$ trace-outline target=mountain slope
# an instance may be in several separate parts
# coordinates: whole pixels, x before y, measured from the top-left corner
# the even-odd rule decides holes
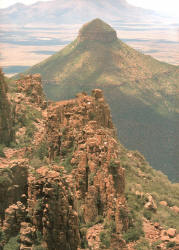
[[[139,96],[148,105],[151,101],[151,97],[155,92],[156,97],[155,99],[159,109],[164,109],[168,110],[173,108],[178,112],[178,106],[173,107],[172,99],[175,95],[178,85],[179,67],[160,62],[149,56],[144,55],[136,51],[118,39],[115,31],[108,25],[103,22],[99,19],[96,19],[91,22],[83,26],[83,28],[79,31],[79,35],[76,40],[59,52],[40,63],[27,70],[26,73],[41,73],[43,79],[50,83],[54,83],[60,86],[62,85],[71,84],[75,85],[78,84],[86,85],[95,83],[101,86],[112,85],[119,86],[123,89],[129,89],[127,93],[132,93]],[[166,95],[168,99],[164,98]]]
[[[91,19],[98,17],[105,19],[106,21],[113,20],[129,21],[131,22],[145,20],[152,21],[161,19],[154,12],[135,7],[127,4],[126,0],[114,0],[116,1],[102,0],[97,1],[91,0],[90,1],[84,0],[79,0],[75,1],[71,0],[66,1],[64,0],[54,0],[47,2],[39,2],[30,6],[26,6],[22,4],[17,4],[5,9],[0,10],[1,22],[4,23],[14,23],[18,24],[41,23],[51,24],[68,23],[83,23]]]
[[[59,100],[71,98],[79,91],[88,91],[95,87],[102,88],[111,107],[113,116],[119,135],[121,142],[131,149],[139,149],[155,168],[161,170],[169,176],[172,180],[179,181],[178,161],[179,162],[178,153],[179,117],[178,113],[179,109],[178,91],[179,87],[179,67],[160,62],[149,56],[144,55],[136,51],[118,39],[114,30],[108,25],[98,19],[96,19],[82,27],[76,40],[54,55],[29,69],[25,74],[40,73],[44,82],[44,88],[49,98],[55,100]]]

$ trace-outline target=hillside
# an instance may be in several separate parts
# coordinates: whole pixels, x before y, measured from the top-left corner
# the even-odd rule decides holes
[[[125,22],[148,22],[163,21],[167,19],[158,15],[153,11],[135,7],[129,4],[128,4],[126,0],[113,0],[112,2],[108,0],[99,1],[91,0],[90,1],[84,0],[79,0],[75,1],[71,0],[66,1],[64,0],[52,0],[50,1],[42,2],[38,2],[29,6],[24,5],[20,3],[13,5],[8,8],[0,10],[1,23],[10,24],[19,24],[17,25],[26,24],[75,24],[80,24],[86,22],[91,19],[98,17],[105,19],[107,21],[111,21],[113,20]]]
[[[3,147],[4,157],[0,159],[0,248],[6,250],[15,250],[20,249],[25,250],[61,250],[104,249],[108,250],[121,249],[127,250],[143,249],[172,249],[177,250],[179,245],[179,225],[176,217],[179,212],[179,204],[178,200],[179,190],[178,184],[173,184],[161,173],[151,168],[142,155],[138,152],[125,149],[117,139],[109,107],[104,98],[103,93],[100,89],[94,89],[90,96],[84,93],[78,93],[75,99],[64,101],[47,103],[43,93],[40,74],[25,76],[16,82],[9,82],[9,97],[12,105],[15,105],[15,141],[8,147]]]
[[[99,87],[103,89],[106,98],[110,105],[115,124],[117,128],[121,142],[131,149],[136,149],[142,152],[154,168],[162,170],[172,181],[179,181],[178,164],[179,160],[177,150],[179,148],[177,136],[179,135],[179,129],[178,125],[179,119],[179,103],[178,96],[179,68],[156,60],[133,49],[118,39],[114,29],[99,19],[95,19],[82,27],[76,40],[62,50],[40,63],[27,70],[24,74],[41,73],[44,85],[44,89],[49,99],[56,100],[68,99],[74,97],[76,92],[83,91],[89,92],[92,88]]]

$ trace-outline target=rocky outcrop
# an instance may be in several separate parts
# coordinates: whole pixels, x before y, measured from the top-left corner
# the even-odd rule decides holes
[[[1,226],[3,223],[3,221],[5,217],[5,210],[11,205],[16,204],[17,201],[24,201],[24,199],[27,193],[27,188],[28,164],[27,159],[17,159],[19,160],[14,160],[10,161],[5,164],[0,164],[0,214]]]
[[[84,93],[78,94],[76,99],[62,102],[54,103],[49,106],[48,111],[47,133],[49,150],[49,157],[51,161],[58,158],[65,167],[67,172],[67,180],[74,193],[75,203],[75,207],[80,215],[80,221],[86,223],[94,223],[101,216],[114,223],[115,227],[114,231],[119,234],[128,228],[128,220],[124,194],[125,181],[124,176],[124,170],[121,166],[118,156],[119,152],[119,146],[115,136],[115,130],[112,123],[109,107],[105,102],[102,91],[98,89],[92,90],[92,96],[88,96]],[[121,243],[120,238],[116,237],[117,241]],[[68,158],[68,163],[64,160]]]
[[[36,233],[39,232],[43,235],[42,238],[42,243],[45,248],[52,250],[62,249],[71,250],[76,250],[80,242],[78,219],[77,214],[74,209],[74,204],[72,196],[65,181],[61,176],[59,172],[52,168],[51,170],[46,167],[42,167],[37,170],[34,174],[29,177],[28,194],[28,212],[32,223],[36,229]]]
[[[12,108],[12,107],[7,97],[7,86],[5,81],[4,76],[0,68],[0,144],[4,144],[8,145],[13,139],[14,138],[13,127],[13,118],[12,113],[13,115]]]
[[[7,240],[13,235],[15,235],[19,233],[21,225],[21,221],[22,223],[25,219],[26,215],[26,208],[19,200],[17,203],[10,206],[5,210],[5,216],[2,229],[4,233],[5,237],[5,241],[9,241]]]
[[[117,40],[117,35],[115,30],[109,25],[103,22],[102,20],[98,19],[94,19],[94,20],[86,24],[80,29],[78,38],[77,38],[79,42],[88,41],[95,41],[109,43],[113,41]]]
[[[45,96],[43,90],[42,85],[41,78],[40,74],[34,74],[32,75],[21,75],[21,77],[20,79],[16,81],[18,89],[18,92],[21,93],[25,94],[27,96],[28,100],[31,104],[37,105],[38,107],[45,108],[47,104]],[[22,98],[20,94],[19,96],[20,100]]]

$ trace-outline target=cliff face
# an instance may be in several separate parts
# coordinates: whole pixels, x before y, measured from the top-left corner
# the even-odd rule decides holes
[[[84,93],[78,94],[74,100],[52,103],[45,110],[46,102],[42,90],[41,81],[38,75],[31,75],[16,81],[18,92],[13,101],[16,105],[16,122],[28,119],[16,133],[17,137],[21,132],[23,137],[27,136],[22,132],[29,130],[31,122],[36,128],[30,142],[25,144],[18,138],[17,143],[21,142],[26,147],[5,152],[7,156],[28,156],[30,163],[26,160],[20,158],[14,162],[7,157],[1,166],[2,180],[0,184],[1,220],[2,229],[4,237],[0,244],[5,245],[13,235],[20,234],[20,249],[32,249],[36,246],[40,245],[45,249],[55,250],[59,249],[72,250],[89,245],[93,248],[103,243],[97,244],[95,237],[99,238],[101,232],[107,230],[103,224],[104,220],[108,228],[112,227],[108,241],[110,248],[124,246],[125,242],[121,238],[121,233],[128,228],[128,218],[121,215],[122,212],[127,211],[124,195],[125,182],[124,177],[124,171],[118,159],[119,147],[115,135],[115,129],[112,122],[109,108],[104,99],[102,91],[98,89],[92,90],[92,95],[88,96]],[[45,162],[32,165],[31,160],[43,143],[48,149]],[[41,112],[43,123],[38,119],[31,116],[32,121],[28,118],[29,107]],[[25,117],[22,115],[26,107]],[[91,238],[95,238],[94,242],[90,242]],[[39,126],[46,123],[45,127]],[[92,235],[97,231],[97,236]]]
[[[37,170],[35,175],[29,175],[28,190],[28,211],[29,215],[32,219],[31,222],[36,230],[36,235],[39,231],[42,235],[42,244],[45,249],[49,249],[54,250],[59,249],[76,250],[80,242],[78,215],[74,208],[74,202],[71,194],[68,189],[68,186],[63,177],[61,177],[58,166],[50,169],[46,167],[42,167]]]
[[[38,105],[38,107],[43,108],[47,107],[46,106],[45,94],[44,96],[42,85],[41,78],[40,74],[35,74],[33,75],[26,75],[28,76],[22,75],[22,76],[17,82],[18,92],[24,94],[26,94],[25,95],[29,102],[30,103]]]
[[[13,132],[12,128],[13,124],[12,113],[12,108],[8,100],[7,95],[7,86],[2,72],[0,68],[0,144],[9,144],[13,139]]]
[[[88,96],[84,93],[78,95],[76,99],[68,101],[51,104],[48,109],[47,133],[49,149],[49,156],[50,160],[59,159],[60,163],[66,167],[68,183],[73,191],[75,200],[75,207],[80,215],[80,222],[85,224],[97,222],[100,217],[105,218],[110,222],[114,224],[114,234],[118,235],[116,241],[117,247],[121,245],[120,233],[128,228],[128,220],[126,215],[125,219],[121,214],[121,211],[127,211],[125,202],[124,193],[125,182],[124,175],[124,169],[121,167],[120,160],[118,160],[119,148],[115,135],[115,131],[112,122],[109,108],[105,101],[101,90],[96,89],[92,91],[92,96]]]

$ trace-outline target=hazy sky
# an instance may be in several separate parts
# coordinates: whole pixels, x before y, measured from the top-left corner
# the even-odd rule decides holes
[[[127,0],[128,3],[141,7],[149,9],[151,9],[164,12],[170,14],[170,15],[172,14],[176,16],[179,16],[179,0]],[[36,0],[0,0],[0,8],[4,8],[16,3],[19,2],[26,4],[32,4],[38,1]],[[48,0],[37,0],[40,1],[50,1]]]

